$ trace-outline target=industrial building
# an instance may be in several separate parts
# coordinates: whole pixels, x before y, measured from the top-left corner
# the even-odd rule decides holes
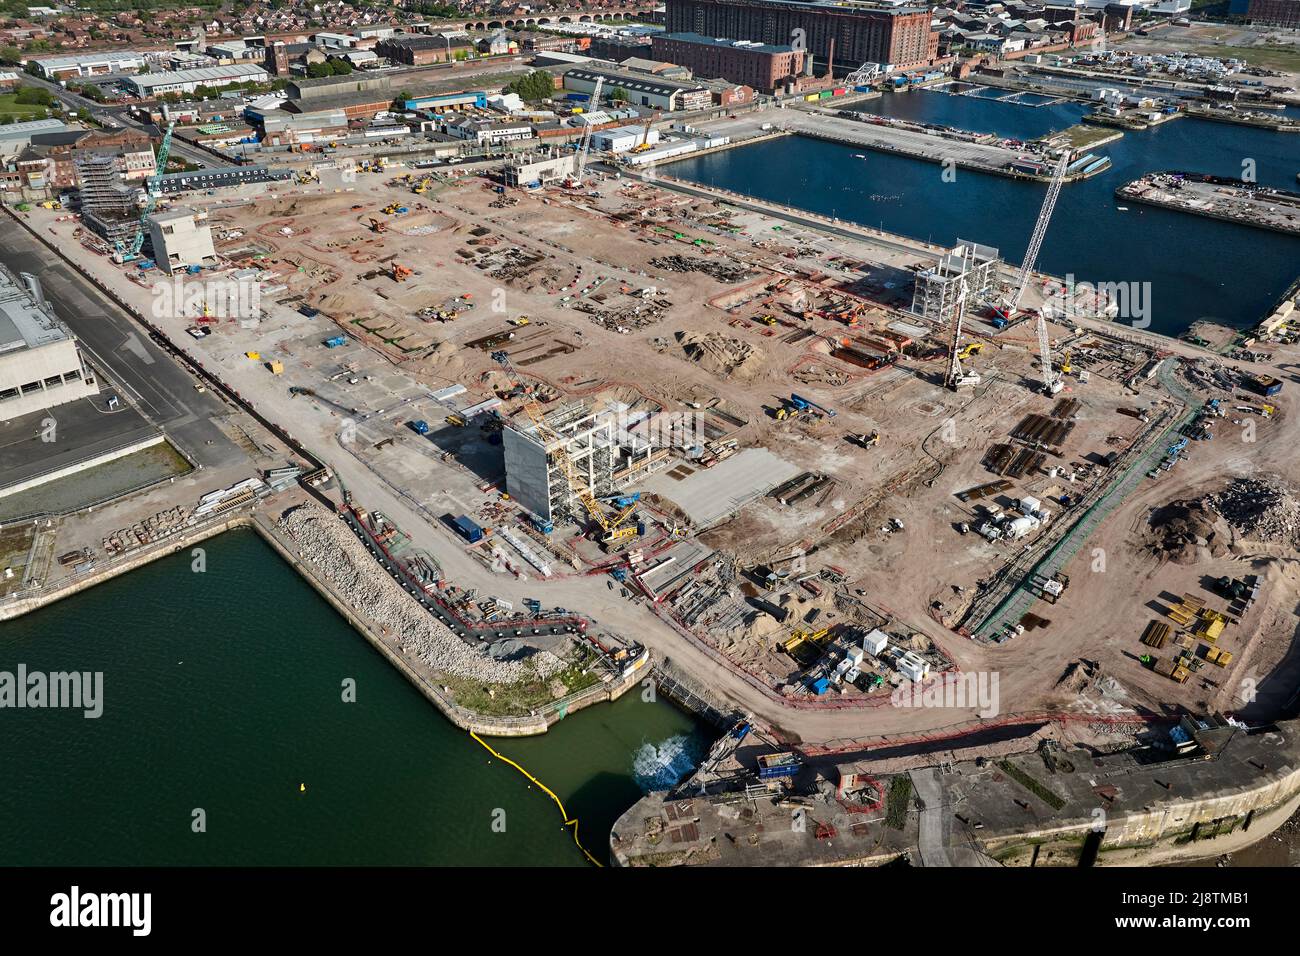
[[[689,81],[674,81],[615,69],[592,67],[576,67],[563,74],[564,88],[568,91],[591,94],[599,80],[603,79],[604,94],[609,95],[615,88],[626,92],[629,104],[668,111],[705,109],[712,104],[712,93],[705,86]]]
[[[649,125],[627,125],[592,133],[591,147],[598,151],[621,153],[643,145],[652,147],[659,143],[659,132]]]
[[[831,59],[855,67],[871,62],[906,69],[931,64],[938,56],[939,33],[933,29],[930,8],[881,6],[850,0],[841,3],[788,0],[666,0],[665,24],[668,34],[689,33],[756,41],[768,44],[785,44],[801,30],[809,54],[824,62]]]
[[[74,336],[54,315],[40,293],[39,285],[34,278],[26,276],[20,281],[0,266],[0,420],[8,421],[24,415],[96,394],[98,389],[94,376],[86,366]]]
[[[394,63],[419,66],[451,61],[459,54],[463,56],[472,52],[475,44],[463,33],[445,33],[431,36],[400,36],[383,39],[375,46],[374,53]]]
[[[1300,29],[1300,0],[1250,0],[1246,15],[1247,20],[1252,24],[1285,29]]]
[[[146,62],[146,54],[132,51],[100,51],[96,52],[82,52],[77,54],[33,59],[29,62],[36,74],[47,79],[60,80],[75,77],[88,77],[118,73],[129,73],[144,69]]]
[[[209,264],[216,257],[210,228],[207,224],[208,213],[184,206],[178,206],[150,216],[148,220],[150,241],[155,264],[169,274],[192,266]]]
[[[251,165],[228,167],[203,167],[195,170],[162,174],[154,179],[154,187],[160,194],[171,194],[194,190],[203,190],[264,182],[293,179],[295,173],[290,169],[273,169],[265,165]]]
[[[514,187],[530,186],[534,184],[545,185],[575,176],[579,158],[577,152],[553,153],[535,153],[529,152],[513,158],[502,169],[503,179],[506,185]]]
[[[192,94],[200,86],[215,88],[246,82],[262,83],[270,81],[269,73],[261,66],[244,62],[229,65],[198,69],[152,73],[128,77],[122,81],[122,86],[127,93],[143,98],[174,92]]]
[[[991,297],[995,293],[999,280],[999,255],[996,249],[973,242],[959,239],[958,244],[940,258],[935,265],[917,273],[913,294],[912,312],[930,321],[941,324],[949,322],[953,316],[961,286],[965,284],[968,298],[967,311],[978,300]]]
[[[71,128],[60,120],[51,118],[0,125],[0,159],[19,154],[30,145],[34,136],[66,131]]]
[[[655,56],[687,67],[697,76],[724,79],[733,83],[743,84],[766,93],[772,93],[790,77],[798,76],[804,70],[804,52],[789,46],[771,45],[752,40],[732,40],[705,36],[694,33],[676,33],[654,36],[652,42]]]
[[[563,514],[579,517],[583,512],[575,484],[579,484],[595,498],[613,495],[632,481],[645,476],[668,460],[669,451],[628,430],[626,409],[608,408],[593,412],[586,403],[578,402],[545,415],[544,426],[549,435],[544,435],[535,424],[511,423],[503,432],[503,446],[508,494],[520,505],[541,521],[551,522]]]

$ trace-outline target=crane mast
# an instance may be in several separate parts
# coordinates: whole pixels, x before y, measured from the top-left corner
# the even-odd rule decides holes
[[[575,166],[574,184],[579,187],[583,182],[592,134],[592,127],[589,122],[584,130],[578,149],[577,159]],[[603,76],[597,78],[589,103],[590,111],[592,114],[598,109],[599,99],[604,80]]]
[[[962,272],[958,280],[958,290],[954,310],[948,372],[945,383],[948,388],[955,390],[962,384],[977,384],[963,372],[960,356],[960,340],[968,288],[966,273],[969,266],[969,253],[967,253],[963,265]]]
[[[1067,148],[1062,153],[1054,171],[1017,278],[1012,298],[1007,302],[1005,313],[1008,318],[1018,309],[1038,257],[1072,154]],[[1036,321],[1036,328],[1044,389],[1049,395],[1060,391],[1061,385],[1052,367],[1049,339],[1045,316],[1040,308]]]
[[[120,240],[115,241],[115,253],[114,260],[119,263],[129,262],[139,258],[148,226],[148,219],[156,207],[159,186],[162,176],[165,172],[175,123],[173,122],[168,125],[161,141],[156,160],[156,173],[146,181],[146,198],[138,220],[137,228],[129,244],[125,244]]]

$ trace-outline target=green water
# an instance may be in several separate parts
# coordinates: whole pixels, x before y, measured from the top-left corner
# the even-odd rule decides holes
[[[449,723],[252,532],[233,532],[206,543],[207,571],[194,574],[188,553],[165,559],[0,627],[0,669],[104,671],[104,716],[86,720],[79,711],[1,709],[0,719],[0,864],[61,865],[368,865],[585,865],[552,800]],[[665,703],[645,703],[636,691],[614,702],[573,714],[544,737],[490,742],[534,773],[580,818],[583,843],[604,863],[611,824],[645,789],[658,785],[707,747],[706,732],[691,718]],[[356,680],[357,701],[342,702],[342,681]],[[206,815],[206,832],[194,833],[191,824],[197,807]]]

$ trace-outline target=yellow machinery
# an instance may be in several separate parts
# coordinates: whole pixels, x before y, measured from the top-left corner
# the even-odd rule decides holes
[[[777,319],[771,314],[764,314],[755,317],[755,321],[770,327],[777,325]]]
[[[1063,374],[1069,374],[1072,372],[1072,368],[1069,351],[1068,350],[1063,353],[1061,361],[1060,370]]]
[[[540,435],[546,440],[555,444],[549,451],[560,465],[570,489],[582,504],[587,512],[600,526],[605,533],[601,540],[602,544],[610,544],[635,536],[637,532],[635,525],[623,525],[636,507],[636,501],[630,504],[612,519],[607,516],[597,500],[580,478],[563,446],[563,438],[546,423],[543,411],[537,401],[529,401],[525,406],[525,410]]]
[[[984,343],[978,342],[973,342],[966,345],[958,354],[958,358],[962,360],[966,359],[983,351],[984,347]]]
[[[413,193],[424,195],[433,185],[433,181],[431,177],[425,177],[413,186]]]
[[[382,212],[388,215],[395,215],[400,207],[399,203],[392,203],[382,209]]]
[[[461,416],[456,414],[446,416],[445,420],[446,422],[456,427],[465,427],[466,423],[465,419]]]
[[[785,642],[782,646],[787,653],[792,653],[806,641],[810,641],[820,646],[824,643],[829,633],[829,628],[824,628],[814,632],[799,630],[792,631],[792,637]]]

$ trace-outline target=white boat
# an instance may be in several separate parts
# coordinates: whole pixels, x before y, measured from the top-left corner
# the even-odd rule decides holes
[[[1119,207],[1116,207],[1118,211],[1129,211],[1129,207],[1121,206],[1117,206]]]
[[[864,154],[854,154],[852,158],[865,159],[868,157]]]

